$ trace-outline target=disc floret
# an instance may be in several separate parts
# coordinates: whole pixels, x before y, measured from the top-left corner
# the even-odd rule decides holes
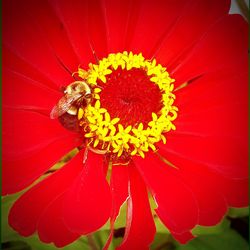
[[[87,75],[83,69],[79,68],[78,75],[82,78],[92,87],[93,99],[86,107],[79,109],[78,114],[79,123],[85,132],[85,137],[88,141],[88,145],[94,148],[105,150],[108,152],[115,154],[119,157],[125,152],[131,155],[139,155],[144,158],[147,151],[151,150],[156,151],[155,143],[162,141],[166,143],[165,133],[176,129],[173,122],[177,117],[178,108],[173,105],[175,98],[173,80],[169,75],[165,68],[156,63],[155,59],[151,61],[145,60],[141,53],[137,55],[126,51],[122,53],[109,54],[108,57],[101,60],[96,64],[90,64]],[[102,102],[101,93],[105,87],[109,84],[108,77],[119,68],[128,72],[134,69],[139,69],[145,72],[151,82],[157,86],[161,94],[161,99],[162,107],[157,113],[151,112],[152,120],[145,125],[141,122],[134,124],[130,124],[124,127],[120,121],[120,117],[112,117],[107,109],[102,107]]]

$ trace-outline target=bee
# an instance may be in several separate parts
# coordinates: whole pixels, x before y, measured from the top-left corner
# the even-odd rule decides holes
[[[68,114],[74,116],[76,115],[79,108],[87,106],[87,105],[91,100],[92,96],[91,89],[88,84],[84,81],[75,81],[66,87],[65,92],[64,90],[64,95],[52,109],[50,114],[50,118],[53,119],[59,118],[65,114],[67,113]]]

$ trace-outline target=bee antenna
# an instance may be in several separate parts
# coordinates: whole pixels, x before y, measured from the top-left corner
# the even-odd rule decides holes
[[[94,57],[96,61],[96,63],[99,63],[99,60],[93,47],[90,41],[89,43],[90,47]]]
[[[103,89],[103,87],[97,84],[96,85],[97,87],[101,89]]]
[[[93,53],[93,54],[97,63],[99,63],[99,60],[94,50]]]
[[[74,72],[73,71],[72,76],[74,79],[75,80],[77,81],[77,77],[75,77],[75,74],[78,74],[78,72]]]
[[[56,58],[59,63],[65,70],[66,71],[72,76],[72,73],[69,69],[61,60],[56,54],[54,54]]]

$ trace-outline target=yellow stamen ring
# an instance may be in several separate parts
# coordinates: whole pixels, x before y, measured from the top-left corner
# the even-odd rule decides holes
[[[84,127],[84,131],[88,131],[84,136],[89,139],[89,143],[92,147],[106,150],[115,154],[119,157],[125,151],[131,155],[139,155],[144,158],[149,149],[156,150],[154,144],[162,140],[165,145],[166,139],[163,134],[171,130],[175,130],[176,128],[173,122],[177,117],[178,108],[173,105],[175,98],[173,93],[175,80],[171,78],[165,68],[158,64],[156,64],[156,60],[151,61],[145,60],[141,53],[137,55],[126,51],[122,53],[111,54],[106,58],[100,60],[98,65],[94,64],[89,64],[89,71],[78,68],[78,75],[82,78],[90,85],[93,90],[93,101],[87,105],[84,109],[80,108],[78,111],[79,124]],[[100,93],[102,89],[98,87],[97,80],[101,81],[108,85],[106,77],[119,67],[124,70],[130,70],[134,68],[145,70],[150,79],[150,81],[158,86],[162,94],[162,100],[163,106],[158,115],[152,112],[152,119],[145,129],[142,123],[135,125],[131,124],[125,128],[119,123],[120,117],[110,117],[109,111],[101,107]]]

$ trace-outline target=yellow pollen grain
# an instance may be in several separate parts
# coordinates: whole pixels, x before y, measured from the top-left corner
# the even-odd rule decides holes
[[[92,93],[93,101],[89,103],[85,109],[80,108],[78,111],[78,119],[81,120],[85,119],[87,122],[79,124],[84,124],[84,130],[88,132],[84,135],[89,141],[89,145],[94,148],[106,150],[115,154],[119,157],[125,152],[131,155],[137,155],[143,158],[148,150],[156,151],[155,143],[161,141],[165,144],[167,141],[165,133],[176,129],[173,121],[178,117],[178,108],[173,105],[175,100],[174,87],[173,83],[175,80],[171,78],[165,67],[157,63],[155,59],[151,61],[144,58],[142,54],[135,54],[125,51],[121,53],[113,53],[108,55],[108,57],[101,60],[96,64],[89,64],[89,71],[78,68],[78,76],[84,79],[93,89]],[[108,111],[102,107],[100,95],[102,89],[98,87],[98,80],[104,84],[108,84],[107,80],[107,76],[119,68],[129,70],[136,68],[140,68],[145,71],[149,77],[152,84],[156,84],[162,92],[162,102],[163,106],[159,113],[152,113],[152,120],[144,127],[142,123],[135,126],[132,124],[126,127],[119,123],[120,117],[111,117]]]
[[[84,110],[81,108],[79,108],[78,111],[78,120],[82,119],[84,114]]]

